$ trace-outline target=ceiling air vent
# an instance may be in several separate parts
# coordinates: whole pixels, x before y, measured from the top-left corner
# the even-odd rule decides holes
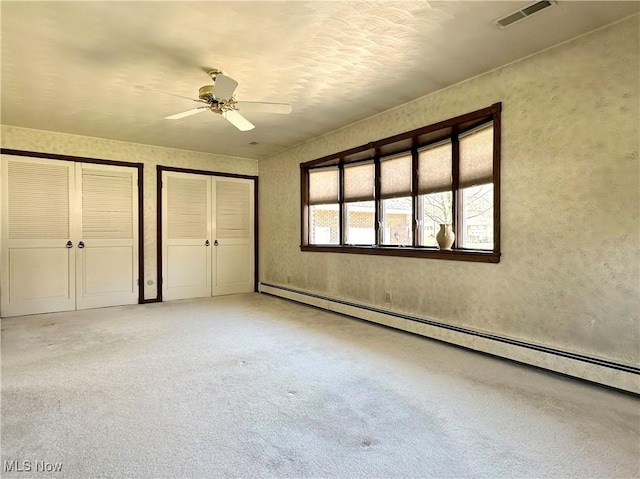
[[[556,4],[556,0],[542,0],[531,4],[519,10],[506,15],[494,20],[493,22],[502,28],[509,26],[527,17],[539,12]]]

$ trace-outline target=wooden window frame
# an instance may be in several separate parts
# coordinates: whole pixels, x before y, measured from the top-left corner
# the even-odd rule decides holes
[[[301,238],[300,249],[305,252],[324,252],[396,256],[492,263],[499,263],[501,254],[500,245],[500,174],[501,148],[501,103],[496,103],[488,107],[414,130],[363,145],[300,164],[301,174]],[[412,196],[413,212],[411,237],[414,245],[418,243],[417,169],[419,148],[440,142],[449,138],[452,143],[452,180],[454,227],[456,242],[451,250],[440,250],[434,247],[425,246],[381,246],[383,231],[381,227],[380,194],[380,160],[385,157],[404,152],[412,152]],[[459,244],[462,210],[459,204],[459,135],[489,123],[493,124],[493,233],[494,245],[493,250],[476,250],[460,248]],[[376,245],[346,245],[344,227],[344,195],[343,168],[345,164],[374,160],[375,178],[375,217],[374,221]],[[315,168],[337,166],[339,170],[339,210],[340,214],[339,231],[340,245],[317,245],[309,243],[309,171]]]

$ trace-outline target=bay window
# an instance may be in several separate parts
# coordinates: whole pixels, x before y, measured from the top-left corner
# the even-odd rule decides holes
[[[301,164],[301,250],[308,251],[405,256],[499,263],[500,199],[500,123],[501,103],[415,130]],[[451,225],[457,237],[451,250],[438,250],[436,235],[442,224]]]

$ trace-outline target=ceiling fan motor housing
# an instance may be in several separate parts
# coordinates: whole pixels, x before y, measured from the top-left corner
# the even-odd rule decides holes
[[[215,100],[215,97],[213,93],[214,89],[214,85],[205,85],[199,89],[199,97],[200,99],[208,102],[211,101]]]
[[[214,85],[205,85],[199,89],[199,98],[208,104],[210,110],[217,113],[221,113],[225,111],[230,110],[234,108],[234,102],[232,98],[226,101],[217,98],[214,94]]]

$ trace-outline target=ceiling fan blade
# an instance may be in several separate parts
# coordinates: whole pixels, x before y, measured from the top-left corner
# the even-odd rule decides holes
[[[141,87],[140,85],[135,87],[136,89],[150,91],[158,93],[161,93],[169,95],[176,97],[185,99],[197,102],[201,102],[206,103],[206,102],[200,99],[196,99],[189,97],[168,92],[160,90],[153,89],[148,87],[142,86]]]
[[[228,121],[241,131],[248,131],[256,127],[245,118],[236,110],[230,110],[222,112],[222,116]]]
[[[284,103],[258,102],[246,101],[238,101],[236,105],[238,109],[243,112],[263,112],[267,113],[288,114],[292,113],[292,108],[290,104]]]
[[[193,109],[180,113],[166,117],[165,118],[165,119],[172,120],[180,119],[186,117],[205,111],[210,109],[206,105],[205,107],[201,107]]]
[[[226,101],[230,99],[238,85],[238,82],[229,77],[219,73],[216,77],[214,84],[214,91],[213,93],[216,98],[223,101]]]

